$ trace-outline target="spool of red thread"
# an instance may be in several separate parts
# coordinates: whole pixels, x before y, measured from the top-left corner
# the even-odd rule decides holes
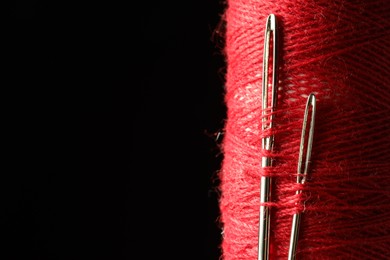
[[[270,259],[287,259],[292,215],[297,212],[303,213],[296,259],[390,259],[390,18],[390,0],[337,0],[301,1],[229,0],[225,15],[226,23],[226,56],[227,60],[226,93],[227,116],[223,146],[224,159],[220,175],[221,183],[220,210],[223,230],[222,251],[224,260],[240,259],[257,260],[260,198],[260,177],[266,175],[272,176],[271,233]],[[275,112],[274,127],[275,146],[270,155],[274,162],[272,169],[261,168],[261,158],[266,154],[261,148],[262,131],[261,126],[261,80],[265,20],[271,12],[278,18],[280,34],[278,105]],[[307,95],[313,92],[317,99],[316,124],[309,176],[304,187],[295,184],[302,121]],[[301,196],[294,195],[297,189],[303,189]]]

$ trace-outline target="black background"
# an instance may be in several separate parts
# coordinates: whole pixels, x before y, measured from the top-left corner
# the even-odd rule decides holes
[[[39,48],[25,48],[31,40],[28,36],[21,46],[30,63],[24,63],[31,75],[21,73],[17,76],[35,84],[49,85],[50,91],[37,88],[24,94],[27,100],[31,93],[45,102],[34,101],[24,115],[24,124],[29,133],[23,138],[30,148],[27,153],[34,157],[28,171],[14,177],[4,221],[11,231],[5,235],[11,259],[219,259],[221,238],[218,203],[218,172],[223,157],[219,147],[218,132],[223,130],[226,111],[224,100],[224,81],[225,65],[223,53],[223,27],[222,16],[225,6],[223,1],[174,1],[146,2],[141,5],[91,8],[90,12],[100,11],[102,17],[133,18],[128,21],[80,24],[78,30],[63,39],[66,44],[45,50],[59,42],[53,41]],[[25,4],[20,2],[10,14],[16,18],[29,19],[47,15],[47,9],[33,1]],[[43,61],[45,69],[38,74],[36,66]],[[65,97],[59,112],[52,110]]]

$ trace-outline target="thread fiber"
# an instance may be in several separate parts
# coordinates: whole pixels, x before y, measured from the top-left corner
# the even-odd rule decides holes
[[[304,1],[228,0],[225,15],[226,22],[225,49],[227,64],[225,101],[227,106],[227,116],[223,146],[224,158],[220,175],[221,183],[220,210],[223,230],[222,251],[224,260],[241,259],[257,259],[260,198],[260,179],[264,174],[272,177],[272,201],[269,205],[272,211],[270,259],[287,259],[292,217],[295,212],[303,212],[296,259],[390,259],[390,79],[390,0],[319,0]],[[266,154],[261,148],[261,138],[270,134],[261,132],[261,77],[265,20],[271,12],[277,16],[280,30],[279,79],[278,102],[274,122],[275,147],[271,153],[274,163],[273,168],[261,169],[261,157]],[[306,98],[313,91],[317,99],[317,112],[312,155],[308,179],[304,186],[295,184],[301,130]],[[303,189],[302,195],[294,195],[297,189]]]

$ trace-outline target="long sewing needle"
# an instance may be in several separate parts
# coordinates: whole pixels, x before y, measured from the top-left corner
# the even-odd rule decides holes
[[[275,14],[270,14],[267,19],[266,23],[264,43],[263,68],[262,81],[262,131],[271,130],[273,125],[274,111],[276,105],[277,97],[276,93],[277,89],[277,48],[278,44],[277,39],[277,24]],[[271,193],[270,186],[271,188],[271,180],[269,176],[261,176],[260,193],[260,208],[259,231],[258,254],[258,260],[269,260],[270,222],[270,208],[265,204],[270,201]],[[271,34],[272,36],[272,50],[273,54],[272,59],[272,67],[271,92],[272,94],[270,102],[268,99],[269,72],[270,48]],[[262,149],[264,150],[271,151],[273,147],[274,139],[273,135],[262,138]],[[262,168],[272,166],[271,157],[266,156],[262,158]]]
[[[308,171],[308,168],[311,156],[313,139],[315,119],[316,107],[316,99],[314,94],[310,94],[308,97],[304,115],[302,130],[299,152],[298,164],[297,171],[297,183],[303,184],[305,183]],[[301,213],[295,213],[293,216],[291,233],[288,260],[295,260],[299,233],[299,229],[301,217]],[[311,117],[309,129],[308,139],[306,151],[306,155],[304,157],[307,123],[310,109],[311,107]],[[299,190],[295,193],[298,195],[303,191]],[[303,160],[306,162],[303,165]]]

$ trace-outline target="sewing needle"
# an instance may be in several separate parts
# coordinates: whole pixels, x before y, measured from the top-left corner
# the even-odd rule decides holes
[[[308,171],[308,168],[311,156],[313,139],[315,119],[316,107],[316,99],[314,94],[309,94],[304,114],[299,153],[297,172],[297,183],[303,184],[305,183]],[[299,233],[299,229],[301,217],[301,213],[295,213],[293,216],[291,232],[289,249],[288,260],[295,260]],[[311,118],[310,122],[308,139],[305,158],[304,156],[305,144],[307,123],[309,114],[310,107],[311,109]],[[295,193],[298,195],[303,191],[299,190]],[[304,166],[303,164],[303,160],[305,160]]]
[[[276,105],[277,97],[276,93],[277,89],[277,48],[278,44],[277,39],[277,24],[275,14],[270,14],[267,19],[266,23],[264,43],[263,68],[262,81],[262,131],[271,130],[273,126],[274,112]],[[270,221],[270,208],[265,204],[270,201],[271,193],[271,180],[269,176],[262,176],[260,186],[260,208],[259,231],[258,254],[258,260],[268,260],[269,258]],[[268,99],[269,73],[270,48],[271,34],[272,36],[272,68],[271,91],[272,94],[270,102]],[[273,149],[274,139],[273,135],[262,138],[262,150],[270,151]],[[262,159],[262,168],[272,166],[271,158],[265,155]]]

